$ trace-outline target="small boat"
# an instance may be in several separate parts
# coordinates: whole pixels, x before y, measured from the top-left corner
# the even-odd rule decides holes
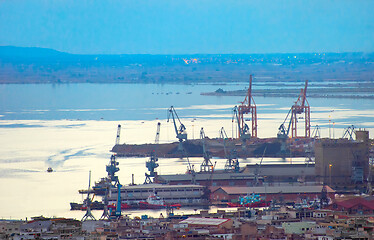
[[[53,172],[53,169],[50,167],[48,167],[47,172]]]
[[[139,204],[139,208],[144,209],[158,209],[166,207],[165,203],[160,197],[155,195],[156,194],[151,194],[147,199],[146,201],[140,201]]]

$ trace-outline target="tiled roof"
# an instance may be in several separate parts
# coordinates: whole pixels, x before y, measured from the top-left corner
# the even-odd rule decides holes
[[[369,201],[363,198],[359,197],[355,198],[354,198],[339,202],[334,202],[339,206],[346,208],[344,209],[349,209],[358,205],[362,205],[370,209],[374,210],[374,201]]]

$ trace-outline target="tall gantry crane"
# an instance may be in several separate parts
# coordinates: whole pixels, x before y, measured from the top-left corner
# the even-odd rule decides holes
[[[158,121],[157,127],[155,141],[155,143],[153,151],[152,150],[149,160],[146,162],[146,166],[149,172],[149,174],[147,173],[145,173],[146,178],[144,184],[148,184],[153,182],[152,181],[151,177],[154,178],[157,174],[157,172],[155,172],[155,169],[160,165],[157,163],[158,159],[157,154],[157,150],[159,142],[160,130],[161,123],[159,122]]]
[[[226,145],[226,141],[228,138],[228,137],[223,127],[222,127],[220,131],[220,137],[221,139],[222,137],[225,156],[225,157],[227,160],[225,166],[225,171],[230,171],[239,172],[239,161],[236,155],[235,149],[234,149],[229,152]]]
[[[304,118],[305,122],[305,133],[304,138],[310,138],[310,107],[308,102],[306,98],[307,87],[308,85],[308,80],[306,80],[304,89],[301,89],[300,95],[295,103],[292,107],[292,125],[291,123],[292,138],[294,138],[301,137],[297,135],[297,129],[298,115],[303,113],[305,114]]]
[[[252,95],[252,75],[250,75],[250,79],[249,86],[247,92],[247,94],[243,102],[240,103],[242,104],[238,106],[238,112],[240,124],[241,128],[244,129],[247,125],[245,122],[244,114],[250,114],[251,112],[251,118],[252,126],[251,131],[252,129],[252,137],[258,138],[257,137],[257,110],[255,102]],[[239,136],[240,138],[241,134],[239,131]]]
[[[249,133],[249,129],[248,125],[244,122],[244,124],[242,127],[241,122],[239,115],[239,111],[237,106],[236,105],[233,109],[233,114],[232,121],[234,124],[235,120],[236,120],[238,127],[239,139],[242,139],[240,140],[245,141],[251,138],[251,134]]]
[[[308,80],[306,80],[305,85],[305,86],[301,91],[299,96],[296,102],[292,106],[287,115],[284,121],[280,126],[278,130],[279,130],[277,137],[281,139],[287,139],[289,136],[289,132],[291,128],[291,137],[294,138],[302,137],[306,138],[310,138],[310,107],[308,102],[306,98],[307,87],[308,85]],[[305,135],[303,136],[298,136],[297,133],[297,127],[298,119],[301,119],[304,118],[305,126]],[[299,117],[297,116],[301,114],[303,113],[306,115],[303,117]],[[286,127],[285,125],[288,121],[288,126]]]
[[[204,159],[200,167],[200,171],[203,172],[213,172],[214,168],[212,162],[211,164],[210,158],[211,158],[209,153],[207,150],[206,144],[205,142],[206,136],[204,131],[203,128],[201,128],[200,133],[200,138],[202,142],[203,150],[203,157]]]
[[[187,140],[187,135],[186,128],[182,122],[180,120],[173,106],[171,106],[168,110],[168,117],[167,122],[169,122],[171,116],[171,118],[172,118],[176,134],[176,138],[178,138],[179,142],[178,150],[182,151],[183,149],[183,148],[182,144],[183,140]],[[179,127],[177,127],[177,120],[179,123]]]

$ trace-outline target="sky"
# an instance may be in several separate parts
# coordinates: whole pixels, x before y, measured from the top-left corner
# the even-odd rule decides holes
[[[314,52],[374,52],[374,0],[199,0],[36,0],[0,0],[0,46],[43,47],[71,53],[88,54],[198,54],[251,53],[291,53]]]

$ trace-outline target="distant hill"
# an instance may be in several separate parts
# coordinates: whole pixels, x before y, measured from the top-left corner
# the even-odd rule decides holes
[[[66,57],[70,55],[70,54],[62,52],[57,51],[52,49],[45,48],[29,47],[24,47],[4,46],[0,46],[0,57],[2,58],[15,59],[25,59],[30,58],[34,59],[51,58]]]

